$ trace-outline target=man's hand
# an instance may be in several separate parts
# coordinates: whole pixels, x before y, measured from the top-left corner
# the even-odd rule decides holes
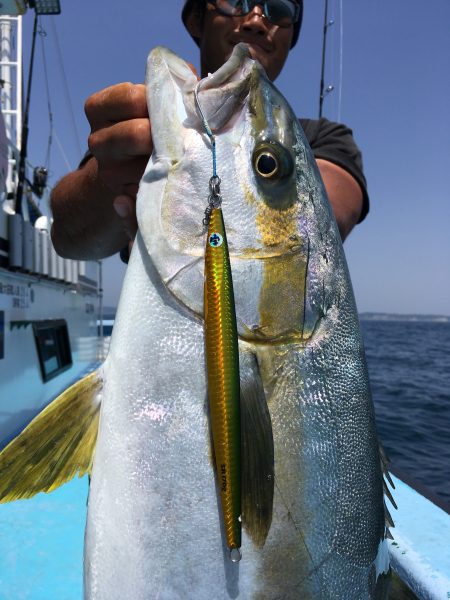
[[[114,209],[123,220],[124,226],[130,238],[134,237],[137,227],[134,206],[139,183],[152,150],[151,130],[146,101],[145,86],[121,83],[96,93],[89,97],[85,104],[85,112],[91,127],[91,133],[88,140],[89,149],[97,160],[99,180],[114,193]]]
[[[91,133],[88,140],[89,148],[93,155],[84,166],[63,178],[54,189],[51,198],[54,220],[52,235],[57,252],[65,256],[75,258],[100,258],[115,253],[134,237],[137,227],[135,212],[135,201],[139,183],[152,150],[151,130],[146,101],[145,86],[122,83],[107,88],[90,96],[85,105],[86,115],[91,126]]]

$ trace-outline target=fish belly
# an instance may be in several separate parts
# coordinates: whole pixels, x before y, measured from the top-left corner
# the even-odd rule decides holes
[[[364,427],[372,431],[371,415],[361,418],[361,390],[353,389],[349,396],[342,393],[338,407],[331,402],[333,384],[344,386],[344,376],[331,383],[324,380],[321,354],[289,349],[253,348],[258,357],[272,421],[275,452],[275,488],[272,524],[263,548],[257,548],[243,530],[241,563],[232,564],[225,544],[215,477],[207,406],[203,325],[179,306],[160,279],[138,235],[127,272],[109,355],[104,371],[106,380],[90,494],[85,545],[85,598],[90,600],[117,599],[261,599],[295,598],[320,600],[370,598],[368,587],[369,575],[376,552],[379,508],[372,492],[379,483],[360,471],[370,470],[368,463],[374,456],[373,439],[358,432]],[[359,410],[349,422],[348,411]],[[369,539],[369,547],[359,540]]]

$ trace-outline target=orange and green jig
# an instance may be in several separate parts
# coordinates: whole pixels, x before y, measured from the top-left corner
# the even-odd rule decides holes
[[[239,357],[236,319],[231,269],[226,233],[221,207],[220,180],[216,173],[215,140],[201,109],[197,94],[200,82],[195,91],[195,100],[206,131],[211,140],[213,155],[213,175],[210,180],[210,189],[209,202],[203,223],[207,229],[207,238],[205,256],[204,312],[205,320],[205,344],[208,390],[211,425],[218,482],[220,494],[226,540],[232,562],[238,562],[241,557],[241,443]]]

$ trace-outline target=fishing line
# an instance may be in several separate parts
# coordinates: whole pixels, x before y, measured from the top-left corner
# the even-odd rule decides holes
[[[71,116],[71,120],[73,129],[78,152],[79,156],[81,156],[85,153],[82,152],[73,108],[70,96],[68,84],[63,61],[62,54],[59,42],[58,34],[56,29],[53,17],[51,17],[50,20],[54,36],[55,42],[57,49],[58,60],[62,76],[63,85],[64,93],[65,91],[66,102]]]
[[[276,476],[274,478],[274,483],[286,511],[287,517],[290,518],[304,546],[313,566],[313,570],[312,573],[317,570],[322,563],[322,561],[317,566],[314,562],[313,555],[308,546],[306,540],[306,538],[302,531],[300,527],[296,522],[289,507],[288,503],[285,499],[278,484]],[[311,573],[308,573],[308,577]],[[324,560],[327,558],[326,556]]]
[[[65,152],[61,142],[58,136],[56,129],[53,130],[55,140],[57,144],[62,156],[65,163],[69,171],[73,171],[73,168]]]
[[[207,134],[210,139],[212,147],[213,171],[213,177],[217,177],[217,173],[216,166],[217,168],[216,157],[216,148],[215,137],[211,130],[202,110],[199,100],[198,95],[199,89],[204,80],[200,80],[197,84],[194,90],[194,94],[196,106],[199,112],[201,117],[202,123]]]

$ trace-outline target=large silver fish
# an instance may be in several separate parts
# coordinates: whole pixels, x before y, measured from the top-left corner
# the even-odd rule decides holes
[[[373,409],[356,308],[339,233],[311,150],[292,110],[242,44],[237,46],[227,63],[202,83],[198,101],[216,137],[217,157],[233,278],[240,350],[242,433],[242,560],[236,564],[230,560],[224,538],[211,441],[204,356],[203,301],[205,237],[202,224],[212,170],[211,147],[193,98],[197,80],[186,63],[165,48],[155,48],[148,58],[147,85],[154,151],[139,187],[137,206],[139,231],[128,266],[108,358],[100,372],[83,383],[84,404],[70,408],[82,429],[58,458],[75,454],[70,467],[47,469],[38,479],[29,474],[27,487],[20,480],[19,458],[24,461],[40,426],[41,437],[63,428],[58,402],[0,456],[1,474],[13,473],[0,489],[3,499],[21,496],[18,488],[50,489],[78,471],[89,471],[97,424],[85,415],[86,401],[94,415],[97,411],[99,379],[103,381],[102,403],[90,492],[85,547],[85,598],[90,599],[266,599],[359,600],[385,597],[388,565],[382,472]],[[64,406],[80,392],[80,386],[58,401]],[[41,447],[38,462],[41,470],[47,455]]]

